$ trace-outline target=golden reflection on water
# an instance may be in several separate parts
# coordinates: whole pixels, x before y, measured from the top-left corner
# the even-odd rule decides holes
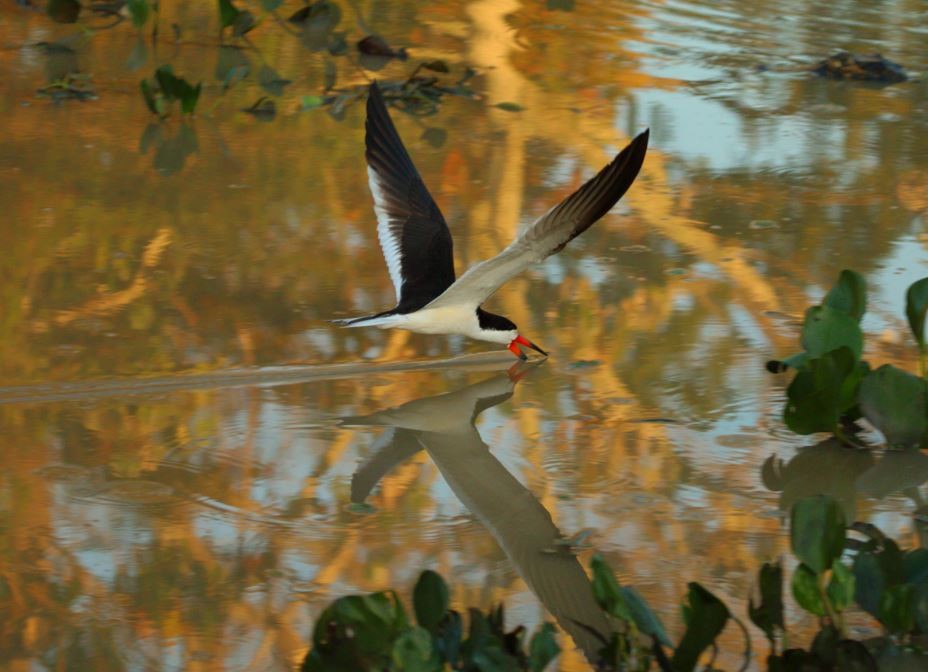
[[[421,58],[477,69],[475,100],[447,97],[436,117],[396,120],[411,153],[452,228],[459,271],[503,248],[519,228],[572,191],[646,125],[654,137],[642,175],[619,207],[558,256],[508,284],[490,303],[554,356],[514,387],[502,372],[510,361],[489,356],[422,370],[417,363],[487,350],[484,344],[372,330],[339,330],[324,320],[389,306],[393,295],[377,243],[363,162],[363,112],[356,104],[341,123],[321,110],[299,112],[299,97],[322,90],[323,62],[268,22],[251,35],[264,60],[292,81],[269,124],[239,112],[261,95],[251,82],[219,95],[214,5],[200,2],[163,8],[163,21],[185,27],[183,43],[164,41],[139,70],[126,69],[138,39],[128,25],[86,36],[10,2],[0,26],[1,203],[0,364],[0,458],[0,669],[290,669],[306,650],[313,615],[334,596],[394,586],[404,595],[421,568],[433,567],[450,579],[458,608],[505,599],[512,622],[536,623],[561,611],[531,561],[560,563],[577,582],[592,552],[545,554],[546,537],[594,529],[592,542],[625,580],[640,587],[674,633],[686,581],[699,580],[741,613],[756,568],[784,549],[778,506],[815,487],[827,488],[865,519],[877,514],[910,545],[916,541],[903,515],[911,507],[893,473],[922,473],[920,463],[901,468],[822,445],[799,452],[780,422],[781,382],[762,373],[763,360],[793,351],[801,313],[845,266],[863,272],[871,286],[868,359],[914,364],[913,349],[901,334],[901,291],[928,268],[924,222],[928,176],[925,82],[877,88],[816,81],[800,69],[838,47],[882,52],[918,71],[926,68],[921,35],[910,28],[919,3],[777,3],[775,19],[765,3],[579,2],[571,14],[509,0],[460,3],[344,3],[350,43],[365,25]],[[339,420],[500,384],[504,389],[471,427],[469,413],[400,454],[388,430],[342,426]],[[164,61],[207,86],[198,118],[151,131],[137,82]],[[65,63],[32,44],[68,39],[100,99],[54,103],[34,95]],[[543,541],[519,535],[493,506],[520,501]],[[587,670],[583,654],[564,639],[561,670]],[[471,470],[495,479],[501,502],[487,500]],[[366,76],[343,60],[337,62],[339,83],[361,83]],[[419,138],[426,127],[443,127],[449,140],[437,149]],[[760,465],[773,453],[782,461],[765,488]],[[349,506],[361,490],[375,511],[362,516]],[[376,75],[397,78],[413,67],[400,62]],[[521,113],[492,107],[517,102]]]

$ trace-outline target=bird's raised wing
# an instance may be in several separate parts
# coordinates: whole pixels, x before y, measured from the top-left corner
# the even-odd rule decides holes
[[[506,248],[496,256],[473,266],[437,298],[429,304],[429,308],[460,304],[480,305],[503,284],[532,264],[558,252],[568,243],[608,212],[629,188],[639,173],[647,150],[649,131],[645,129],[611,162],[579,189],[529,226]]]
[[[455,281],[452,238],[441,212],[429,193],[404,146],[388,113],[382,93],[375,81],[371,86],[367,103],[366,136],[366,155],[370,187],[374,200],[374,207],[378,222],[378,237],[396,293],[398,314],[417,310],[438,296]]]

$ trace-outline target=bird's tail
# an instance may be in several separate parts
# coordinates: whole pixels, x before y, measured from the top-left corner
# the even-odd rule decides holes
[[[329,320],[329,322],[340,326],[351,327],[378,326],[385,327],[390,326],[395,320],[396,314],[392,311],[387,311],[377,314],[365,316]]]

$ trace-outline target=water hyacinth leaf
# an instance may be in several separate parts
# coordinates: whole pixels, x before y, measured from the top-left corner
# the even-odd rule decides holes
[[[517,103],[511,102],[501,102],[492,106],[505,111],[512,112],[516,112],[523,111],[525,108],[521,105]]]
[[[239,14],[239,10],[232,4],[231,0],[218,0],[218,4],[221,27],[225,28],[233,26]]]
[[[914,585],[919,584],[928,580],[928,549],[924,548],[917,548],[907,551],[904,555],[903,562],[905,581]]]
[[[529,669],[533,672],[542,672],[554,659],[560,653],[560,648],[555,638],[555,629],[552,623],[545,622],[539,630],[532,637],[529,644],[528,657]]]
[[[856,557],[854,564],[855,586],[855,600],[862,608],[875,617],[879,616],[880,608],[880,602],[887,583],[880,560],[872,551],[860,551]]]
[[[425,141],[433,147],[437,148],[442,146],[446,141],[447,137],[447,133],[444,129],[435,127],[430,127],[423,132],[421,139]]]
[[[814,572],[819,575],[831,567],[843,552],[846,534],[846,524],[843,510],[837,501],[827,496],[819,495],[798,500],[791,509],[790,530],[791,547],[797,558]]]
[[[593,574],[592,587],[594,598],[600,607],[609,614],[626,621],[632,621],[631,613],[625,602],[621,587],[611,570],[600,555],[596,554],[591,561],[591,567]]]
[[[914,587],[913,600],[913,614],[915,623],[921,632],[928,632],[928,582],[922,582]]]
[[[302,25],[301,40],[306,48],[313,52],[320,51],[327,48],[330,34],[341,20],[341,10],[339,6],[329,0],[318,0],[312,4],[299,10],[290,17],[289,21]]]
[[[314,95],[305,95],[301,97],[301,109],[308,110],[320,107],[325,104],[325,100],[323,97]]]
[[[859,322],[866,311],[866,282],[860,274],[850,270],[842,270],[837,282],[824,298],[822,304],[845,313],[849,315]]]
[[[147,21],[150,9],[148,0],[127,0],[126,5],[130,15],[133,25],[137,28],[141,28]]]
[[[817,616],[824,616],[826,611],[818,583],[818,575],[805,564],[800,564],[793,575],[791,583],[792,592],[795,600],[805,610]]]
[[[326,48],[331,55],[336,56],[343,55],[347,53],[349,49],[347,39],[347,33],[343,31],[334,31],[329,37],[328,43]]]
[[[890,445],[906,446],[918,444],[928,431],[928,383],[923,379],[908,373],[891,365],[886,364],[871,372],[861,383],[858,394],[860,409],[869,422],[882,432]]]
[[[428,631],[420,627],[413,627],[399,635],[392,647],[391,656],[396,669],[408,672],[440,672],[442,668],[441,660],[433,649],[431,636]]]
[[[397,58],[404,60],[408,57],[405,49],[401,48],[396,50],[389,46],[385,39],[380,36],[375,34],[371,34],[361,39],[357,44],[357,48],[360,53],[372,56],[380,56],[388,58]]]
[[[859,382],[867,371],[866,365],[857,363],[854,354],[846,347],[841,347],[816,358],[808,360],[793,379],[787,389],[788,400],[784,410],[784,421],[790,429],[798,434],[833,431],[841,416],[855,406]]]
[[[214,72],[216,80],[222,82],[223,91],[228,90],[231,86],[245,78],[249,74],[251,69],[250,62],[246,54],[239,48],[232,46],[224,45],[219,48],[216,67]]]
[[[832,573],[826,590],[828,598],[831,603],[837,611],[844,611],[852,604],[855,592],[855,577],[851,570],[839,560],[836,560],[832,567]]]
[[[81,9],[81,4],[76,0],[48,0],[46,7],[46,13],[52,20],[62,23],[76,23]]]
[[[715,596],[697,583],[688,583],[686,630],[674,653],[671,663],[674,670],[678,672],[689,672],[694,669],[702,652],[712,644],[725,627],[730,616],[728,608]]]
[[[843,639],[838,642],[835,653],[834,669],[844,672],[879,672],[879,666],[864,644],[858,641],[849,639]]]
[[[760,599],[757,605],[753,595],[749,598],[748,615],[752,622],[764,632],[767,638],[771,643],[775,641],[776,631],[784,629],[782,588],[783,578],[783,572],[780,563],[765,563],[758,574],[757,585]]]
[[[278,96],[283,95],[285,86],[289,85],[292,81],[283,78],[272,68],[264,63],[261,67],[258,73],[258,81],[260,86],[271,95]]]
[[[254,15],[249,10],[239,10],[232,25],[234,37],[241,37],[256,27],[257,23]]]
[[[421,573],[414,589],[413,600],[416,619],[420,626],[434,633],[445,616],[449,606],[449,593],[448,586],[440,575],[433,571],[427,570]]]
[[[151,113],[160,116],[161,112],[158,106],[155,92],[149,81],[146,78],[140,81],[140,89],[144,100]]]
[[[928,347],[925,337],[926,312],[928,314],[928,278],[924,278],[910,285],[906,294],[906,314],[909,325],[920,349],[924,352]]]
[[[272,12],[281,6],[284,0],[261,0],[261,4],[263,9],[268,12]]]
[[[429,70],[436,72],[445,73],[449,73],[450,69],[445,61],[436,59],[436,60],[429,61],[422,63],[422,67]]]
[[[626,608],[631,615],[632,620],[641,632],[655,638],[663,645],[673,646],[660,620],[647,603],[645,599],[631,586],[626,586],[621,588],[624,603]]]
[[[360,669],[384,669],[389,665],[393,642],[409,627],[402,605],[393,593],[382,592],[362,596],[358,595],[340,598],[328,606],[315,622],[312,638],[313,650],[304,665],[304,669],[320,670],[358,669],[360,661],[367,663]]]
[[[439,650],[446,661],[451,665],[453,669],[457,669],[458,660],[459,660],[463,628],[461,615],[456,611],[448,611],[440,626],[439,632],[436,638],[436,643]]]
[[[907,633],[912,629],[915,619],[915,603],[913,599],[913,586],[906,584],[900,584],[887,587],[880,598],[879,620],[890,633],[897,634]]]
[[[818,357],[843,346],[849,348],[853,353],[856,360],[860,358],[863,347],[863,335],[857,320],[847,313],[827,305],[810,307],[806,312],[801,337],[801,345],[811,358]]]
[[[837,645],[840,639],[840,634],[835,626],[831,624],[827,624],[817,633],[810,647],[810,651],[823,663],[827,665],[833,665],[836,659]]]
[[[196,108],[202,88],[202,83],[199,83],[194,87],[184,80],[181,80],[181,109],[184,114],[193,114]]]

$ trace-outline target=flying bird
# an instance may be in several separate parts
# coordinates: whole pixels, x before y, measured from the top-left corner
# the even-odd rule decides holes
[[[373,196],[379,240],[395,292],[397,305],[392,309],[372,315],[334,321],[347,327],[399,328],[426,334],[457,334],[504,345],[520,359],[527,359],[520,346],[530,348],[547,357],[546,352],[520,334],[516,325],[508,318],[485,311],[479,306],[501,286],[529,266],[559,252],[564,246],[608,212],[629,188],[639,173],[647,150],[649,130],[642,132],[593,178],[521,232],[513,242],[497,255],[472,267],[456,280],[454,268],[452,238],[444,217],[423,182],[393,124],[377,82],[371,84],[366,111],[366,155],[370,189]]]

